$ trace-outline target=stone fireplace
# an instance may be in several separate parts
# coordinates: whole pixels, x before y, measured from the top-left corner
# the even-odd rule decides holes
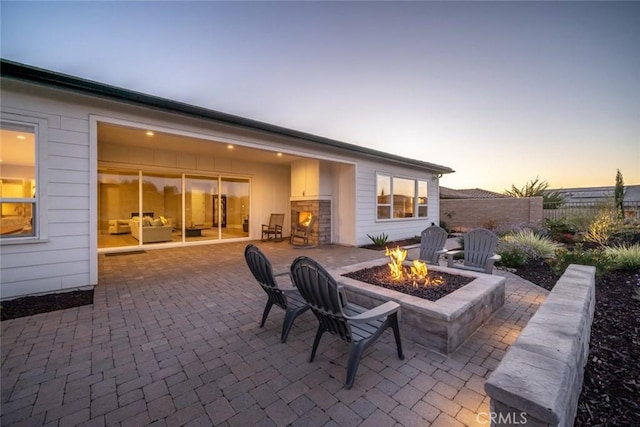
[[[297,200],[291,202],[291,212],[292,228],[296,223],[301,222],[307,219],[309,214],[318,217],[311,232],[310,243],[317,244],[331,244],[331,200]]]

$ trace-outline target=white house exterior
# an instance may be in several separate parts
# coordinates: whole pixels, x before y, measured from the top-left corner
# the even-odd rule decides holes
[[[292,222],[298,221],[298,211],[311,211],[319,217],[314,242],[356,246],[371,243],[367,235],[387,234],[391,240],[418,235],[422,229],[439,221],[439,176],[453,171],[447,167],[389,154],[308,134],[3,60],[1,66],[1,205],[0,263],[1,299],[7,299],[25,295],[64,291],[98,284],[98,253],[257,240],[271,213],[285,213],[284,236],[288,236]]]

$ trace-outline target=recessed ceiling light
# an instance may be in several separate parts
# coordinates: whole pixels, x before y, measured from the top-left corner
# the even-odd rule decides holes
[[[17,139],[24,140],[27,138],[23,135],[19,135],[18,134]]]
[[[277,154],[278,157],[282,157],[283,155],[283,153],[279,152]]]
[[[228,149],[232,149],[235,147],[231,144],[230,144],[228,145],[227,146]]]
[[[150,137],[153,136],[154,136],[154,132],[150,131],[146,131],[146,135]]]

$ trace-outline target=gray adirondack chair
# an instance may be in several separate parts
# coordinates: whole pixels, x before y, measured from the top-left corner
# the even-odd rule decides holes
[[[310,308],[297,290],[293,288],[289,289],[279,287],[276,278],[289,272],[275,275],[274,276],[270,262],[261,250],[253,244],[246,245],[244,253],[246,262],[251,272],[262,288],[268,296],[267,302],[264,309],[260,327],[263,327],[272,306],[276,305],[286,311],[281,334],[281,342],[285,342],[296,318]]]
[[[421,233],[421,241],[420,246],[419,259],[431,265],[439,265],[439,257],[448,251],[444,249],[448,234],[443,228],[434,225],[424,229]]]
[[[345,388],[350,389],[353,385],[360,360],[364,351],[377,340],[387,327],[392,328],[394,335],[399,359],[404,359],[401,343],[398,319],[400,308],[398,303],[389,301],[370,310],[348,302],[345,291],[326,270],[311,258],[302,256],[295,259],[291,266],[291,277],[302,296],[308,303],[319,322],[309,362],[313,361],[321,338],[324,332],[328,332],[350,343]]]
[[[476,228],[464,234],[464,246],[463,250],[448,251],[446,254],[448,267],[458,268],[485,273],[492,274],[494,263],[502,258],[498,255],[494,253],[499,239],[498,236],[489,230],[482,228]],[[464,264],[454,263],[454,256],[462,251],[464,255]]]

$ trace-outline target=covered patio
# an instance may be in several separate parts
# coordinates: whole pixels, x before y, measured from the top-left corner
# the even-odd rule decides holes
[[[337,338],[325,336],[313,363],[307,362],[318,322],[310,311],[305,313],[296,321],[286,343],[280,343],[280,332],[284,311],[273,309],[263,329],[259,324],[266,297],[243,262],[244,242],[217,245],[193,246],[126,254],[99,254],[99,280],[92,305],[2,322],[2,425],[148,425],[301,425],[308,426],[331,425],[354,426],[426,425],[461,426],[488,425],[489,403],[483,384],[548,292],[507,272],[496,272],[507,277],[505,306],[448,358],[403,339],[406,360],[398,360],[390,331],[364,355],[352,390],[343,389],[348,346]],[[384,257],[384,253],[360,248],[327,245],[302,249],[283,242],[254,242],[267,254],[276,272],[284,272],[299,254],[312,257],[329,269]],[[410,251],[409,258],[417,256],[417,248]]]

